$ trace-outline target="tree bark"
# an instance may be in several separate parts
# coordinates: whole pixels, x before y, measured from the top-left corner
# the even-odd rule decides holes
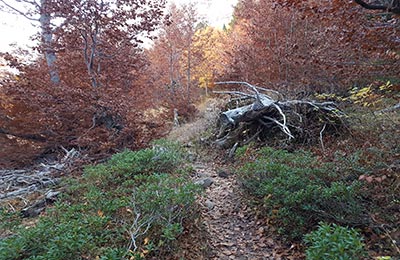
[[[39,19],[41,31],[41,38],[43,50],[49,70],[50,78],[51,82],[56,85],[60,83],[60,79],[58,71],[56,67],[56,62],[57,58],[54,49],[53,34],[50,23],[51,21],[51,15],[48,10],[48,0],[41,0],[40,15],[40,19]]]
[[[90,29],[83,30],[81,31],[81,35],[83,39],[84,46],[83,50],[84,54],[84,59],[86,66],[88,75],[89,75],[92,87],[96,88],[100,86],[100,82],[98,80],[96,72],[94,68],[95,66],[95,60],[97,56],[98,48],[98,41],[99,27],[96,21],[92,32]]]

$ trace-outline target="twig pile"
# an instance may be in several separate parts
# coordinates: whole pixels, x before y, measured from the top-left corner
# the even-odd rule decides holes
[[[23,196],[50,186],[58,184],[60,182],[59,173],[72,163],[79,155],[79,153],[76,149],[68,150],[64,149],[65,155],[59,162],[51,164],[41,164],[39,169],[19,170],[0,170],[0,200],[14,197]]]
[[[227,81],[229,82],[218,82],[215,84],[237,84],[244,85],[248,91],[216,91],[213,93],[230,95],[230,101],[236,102],[236,107],[221,113],[219,120],[219,131],[215,143],[218,147],[225,148],[232,148],[250,143],[252,141],[266,142],[278,139],[307,143],[314,143],[317,139],[320,143],[324,150],[324,144],[323,139],[325,134],[329,133],[331,134],[343,132],[346,127],[346,123],[344,122],[345,114],[337,108],[336,104],[332,102],[318,102],[310,100],[284,100],[283,95],[276,91],[255,86],[245,82]]]

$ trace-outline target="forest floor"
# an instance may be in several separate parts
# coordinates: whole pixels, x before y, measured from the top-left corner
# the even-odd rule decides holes
[[[192,142],[194,138],[202,140],[199,134],[207,133],[207,129],[211,127],[219,112],[215,108],[215,100],[210,100],[200,108],[201,112],[197,120],[174,129],[169,135],[169,139],[180,142],[189,147],[188,151],[195,159],[193,177],[194,181],[202,185],[204,189],[204,194],[197,199],[200,209],[200,223],[195,223],[197,231],[192,230],[181,238],[181,249],[177,257],[182,257],[186,259],[219,259],[223,260],[234,259],[244,260],[273,259],[304,259],[304,255],[297,245],[288,245],[281,242],[274,232],[274,228],[268,225],[267,220],[258,217],[256,211],[252,209],[245,197],[236,176],[232,171],[233,167],[231,162],[224,160],[224,155],[212,148],[205,145],[200,148]]]
[[[202,184],[205,190],[202,196],[198,197],[198,202],[200,209],[199,222],[195,223],[181,239],[180,246],[180,250],[170,259],[214,259],[227,260],[231,259],[246,260],[265,260],[272,259],[276,260],[285,259],[304,259],[304,255],[296,245],[285,245],[277,238],[272,227],[267,224],[265,219],[258,218],[256,213],[248,204],[245,200],[236,176],[217,163],[203,160],[204,161],[197,161],[194,165],[195,170],[193,176],[194,181]]]
[[[284,242],[277,234],[275,227],[269,224],[269,220],[264,217],[257,210],[257,206],[252,204],[252,199],[246,195],[234,170],[237,166],[228,159],[227,151],[215,149],[207,140],[207,136],[210,136],[219,112],[216,100],[199,108],[201,112],[197,119],[191,123],[182,125],[171,132],[168,138],[179,142],[186,146],[191,156],[195,158],[193,178],[202,184],[205,189],[204,194],[198,200],[200,207],[200,222],[197,226],[200,232],[191,232],[191,239],[182,236],[183,244],[182,248],[187,259],[305,259],[304,245]],[[388,249],[395,243],[393,238],[398,236],[394,227],[393,234],[381,235],[380,240],[373,235],[367,234],[366,243],[369,251],[370,257],[391,254]],[[385,182],[385,189],[376,192],[379,185],[373,186],[365,184],[370,188],[369,192],[376,203],[381,204],[378,200],[380,197],[385,198],[392,192],[390,188],[396,186],[396,172],[393,176],[394,182]],[[376,176],[381,176],[377,173],[380,168],[373,166],[375,162],[385,161],[385,158],[376,157],[372,156],[367,163],[371,168]],[[381,133],[374,124],[368,123],[369,128],[361,130],[365,132],[369,129],[377,135]],[[380,213],[369,213],[372,214],[386,214],[383,205]],[[358,148],[368,155],[368,149],[362,147]],[[399,132],[389,127],[390,131],[395,135]],[[387,166],[391,162],[391,158],[387,158]],[[342,149],[333,145],[331,149]],[[383,115],[381,120],[388,120]],[[379,135],[382,141],[386,139]],[[339,166],[346,168],[345,164]],[[397,252],[399,248],[394,245]],[[391,164],[396,165],[396,160]],[[339,147],[341,142],[337,141]],[[354,167],[358,167],[355,163]]]
[[[200,184],[203,188],[203,193],[197,197],[197,216],[192,223],[183,223],[185,228],[183,234],[174,242],[173,251],[160,252],[163,257],[149,259],[219,259],[223,260],[236,259],[242,260],[251,259],[274,259],[278,260],[305,259],[304,248],[301,244],[285,242],[277,233],[274,226],[270,225],[270,220],[262,214],[252,199],[244,191],[241,186],[241,182],[235,171],[238,165],[228,158],[227,151],[215,149],[207,139],[215,129],[215,122],[219,113],[217,100],[212,100],[201,105],[199,116],[193,121],[175,128],[170,133],[167,139],[180,142],[185,149],[191,170],[189,182]],[[58,194],[64,192],[62,186],[58,189],[51,190],[45,185],[45,181],[64,176],[73,177],[70,172],[74,163],[80,162],[79,155],[75,150],[65,151],[66,155],[59,163],[42,164],[37,170],[30,169],[16,174],[6,175],[4,171],[0,183],[7,187],[6,192],[0,192],[0,206],[4,205],[18,211],[23,208],[22,212],[27,212],[23,224],[27,226],[34,226],[38,221],[37,216],[46,215],[46,206],[53,207]],[[0,238],[10,236],[9,232],[2,232],[0,227]],[[20,196],[22,191],[28,191],[30,196]],[[96,215],[104,215],[103,211],[97,211]],[[395,236],[387,234],[390,239]],[[370,238],[367,243],[372,243]],[[25,181],[29,176],[29,182]],[[27,171],[33,173],[28,175]],[[64,174],[59,172],[69,172]],[[22,173],[25,177],[21,178]]]
[[[274,240],[272,233],[262,219],[258,219],[242,198],[239,184],[234,175],[225,170],[218,169],[215,164],[210,163],[195,164],[197,178],[201,180],[210,180],[211,184],[206,188],[204,196],[201,197],[199,201],[202,206],[201,213],[201,217],[208,237],[208,241],[211,251],[208,259],[239,259],[243,260],[250,259],[280,259],[285,255]],[[285,259],[300,259],[296,253],[296,256],[288,257]]]

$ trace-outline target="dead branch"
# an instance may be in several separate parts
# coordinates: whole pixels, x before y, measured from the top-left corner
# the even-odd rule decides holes
[[[383,0],[374,1],[370,3],[362,0],[354,0],[355,2],[364,8],[371,10],[377,10],[388,11],[396,14],[400,14],[400,0],[383,1]]]
[[[66,155],[57,162],[49,163],[48,164],[42,163],[40,165],[37,169],[13,170],[0,170],[0,200],[2,200],[19,196],[25,196],[33,192],[41,190],[59,184],[61,180],[60,173],[73,163],[80,155],[78,151],[74,149],[69,150],[62,148]]]
[[[220,114],[219,123],[219,133],[215,142],[216,145],[222,148],[230,148],[235,144],[243,145],[257,139],[265,142],[271,139],[275,136],[281,138],[282,134],[289,141],[312,142],[313,140],[321,142],[321,144],[325,149],[322,138],[322,134],[327,135],[345,128],[345,114],[337,108],[336,104],[332,102],[318,102],[310,100],[284,100],[282,95],[276,91],[273,93],[279,98],[275,99],[264,93],[272,90],[254,86],[246,82],[234,81],[228,81],[226,82],[217,82],[218,85],[225,84],[237,84],[244,85],[249,91],[215,91],[214,93],[234,96],[239,100],[248,102],[236,107],[225,111]]]
[[[393,106],[383,109],[378,111],[377,113],[386,113],[396,111],[398,109],[400,109],[400,101],[399,103]]]

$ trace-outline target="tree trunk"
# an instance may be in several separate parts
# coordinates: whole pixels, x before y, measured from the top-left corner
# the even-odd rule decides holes
[[[97,23],[95,23],[95,26],[93,31],[89,30],[89,29],[81,31],[81,35],[83,39],[84,47],[83,51],[84,53],[84,59],[89,77],[90,77],[91,84],[93,88],[96,88],[100,86],[100,83],[97,77],[97,75],[95,69],[94,70],[95,65],[95,61],[98,45],[98,41],[99,27]]]
[[[56,67],[56,56],[55,52],[53,48],[53,33],[50,25],[51,17],[50,13],[49,13],[47,5],[48,5],[48,0],[41,0],[40,17],[41,38],[43,50],[49,70],[50,79],[53,84],[60,84],[60,79],[58,71]]]
[[[190,96],[191,78],[191,39],[188,48],[188,58],[187,63],[188,61],[187,74],[187,101],[189,105],[190,103]]]

